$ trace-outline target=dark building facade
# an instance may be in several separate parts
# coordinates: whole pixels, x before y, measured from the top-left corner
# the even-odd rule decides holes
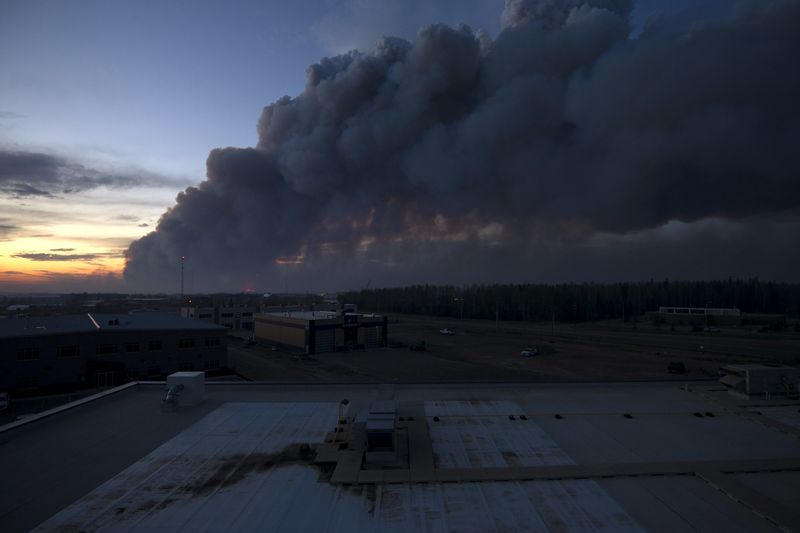
[[[204,370],[211,371],[224,367],[227,362],[227,329],[221,326],[184,318],[172,313],[147,312],[124,315],[94,314],[7,319],[0,321],[0,391],[68,390],[81,387],[112,386],[139,379],[159,378],[176,371]]]

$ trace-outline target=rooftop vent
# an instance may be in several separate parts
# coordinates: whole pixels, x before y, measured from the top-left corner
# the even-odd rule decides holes
[[[395,402],[390,400],[377,400],[372,403],[368,413],[360,417],[364,429],[366,449],[366,463],[391,463],[397,460],[395,423],[397,414]]]

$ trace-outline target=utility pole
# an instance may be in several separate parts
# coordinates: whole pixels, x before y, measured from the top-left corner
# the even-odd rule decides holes
[[[181,256],[181,305],[185,304],[184,303],[184,270],[185,256]]]

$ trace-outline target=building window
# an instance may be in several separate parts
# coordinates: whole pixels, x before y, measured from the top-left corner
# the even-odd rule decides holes
[[[22,377],[17,380],[17,389],[31,389],[39,387],[39,381],[38,377]]]
[[[185,362],[183,363],[179,363],[178,368],[179,371],[194,371],[194,363],[192,362]]]
[[[208,347],[220,346],[221,342],[221,341],[219,337],[215,337],[211,338],[205,338],[205,346]]]
[[[125,352],[128,353],[132,353],[139,352],[140,350],[140,346],[138,342],[127,342],[129,343],[125,343]]]
[[[101,355],[112,354],[117,353],[117,344],[97,344],[96,347],[96,354]]]
[[[208,370],[214,369],[218,369],[220,366],[219,360],[207,360],[205,363],[205,369]]]
[[[200,319],[211,319],[212,317],[212,315],[207,313],[202,313],[204,314],[199,314],[198,317]]]
[[[182,349],[190,348],[194,348],[195,344],[195,340],[193,338],[190,338],[186,339],[180,339],[178,345],[179,348]]]
[[[17,358],[19,360],[39,360],[39,352],[38,348],[26,348],[18,351]]]
[[[150,340],[148,344],[148,351],[158,351],[162,350],[162,342],[159,340]]]
[[[223,318],[233,318],[233,313],[222,313],[221,316]]]
[[[242,317],[252,317],[253,315],[253,313],[251,312],[243,312],[242,315]]]
[[[110,387],[114,385],[114,371],[107,371],[105,372],[99,372],[96,374],[97,386],[100,387]]]
[[[79,346],[61,346],[57,348],[57,358],[71,358],[79,356]]]

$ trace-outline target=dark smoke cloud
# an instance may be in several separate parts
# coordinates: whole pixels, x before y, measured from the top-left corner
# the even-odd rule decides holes
[[[51,197],[63,194],[72,194],[101,187],[116,189],[127,189],[140,186],[162,185],[170,179],[145,171],[127,173],[111,172],[89,167],[65,157],[47,153],[22,151],[0,150],[0,195],[17,198],[28,197]]]
[[[369,277],[390,285],[443,278],[454,282],[555,279],[643,278],[645,267],[671,277],[713,276],[730,253],[758,249],[785,266],[800,225],[800,159],[796,154],[800,133],[800,0],[748,1],[692,24],[690,17],[662,18],[631,38],[631,0],[506,0],[501,33],[494,40],[467,27],[427,26],[413,42],[384,38],[370,54],[354,52],[324,59],[308,68],[306,89],[296,98],[285,97],[266,107],[258,123],[259,142],[255,148],[212,150],[207,161],[207,180],[181,193],[150,234],[129,246],[125,276],[129,283],[142,288],[171,288],[178,257],[185,255],[194,265],[198,289],[240,289],[251,283],[280,288],[283,275],[316,288],[356,286]],[[767,237],[742,228],[773,228],[779,218],[783,234]],[[767,260],[738,259],[757,275]],[[798,276],[786,266],[773,271],[777,277]]]

